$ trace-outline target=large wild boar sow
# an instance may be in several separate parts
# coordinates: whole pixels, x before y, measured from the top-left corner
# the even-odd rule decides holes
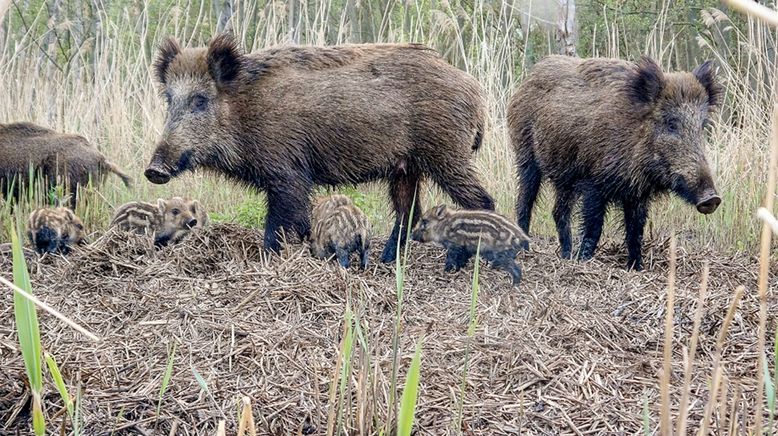
[[[168,108],[164,131],[145,174],[153,183],[164,183],[184,171],[202,167],[267,192],[268,208],[264,240],[266,249],[279,250],[278,231],[304,236],[310,233],[310,195],[314,185],[340,185],[387,179],[396,217],[395,225],[382,257],[385,262],[394,260],[399,237],[404,243],[405,231],[399,231],[404,216],[406,223],[416,197],[411,226],[417,221],[420,211],[418,187],[423,178],[430,177],[463,208],[494,209],[493,200],[478,183],[471,160],[474,151],[480,148],[486,112],[480,87],[472,77],[444,62],[437,53],[421,45],[361,45],[326,47],[275,47],[248,54],[242,52],[231,37],[223,34],[215,37],[207,47],[182,49],[172,38],[162,43],[155,67]]]
[[[20,186],[27,186],[31,167],[36,175],[44,178],[46,184],[50,187],[59,182],[66,182],[71,195],[71,208],[75,208],[78,185],[86,185],[90,178],[97,183],[107,172],[115,173],[128,187],[131,179],[96,149],[82,136],[62,133],[32,123],[20,122],[0,125],[0,193],[18,197]]]
[[[582,197],[582,240],[578,255],[583,261],[593,256],[600,238],[606,209],[612,202],[623,208],[629,268],[641,269],[641,245],[650,202],[658,193],[673,192],[705,214],[713,213],[722,201],[716,191],[704,150],[704,132],[709,116],[719,101],[721,90],[715,79],[712,64],[708,61],[691,72],[664,73],[654,61],[646,57],[636,64],[614,59],[582,59],[559,56],[551,56],[538,63],[509,103],[508,116],[509,132],[516,155],[520,187],[517,205],[518,225],[528,233],[532,210],[542,179],[550,179],[557,193],[553,211],[563,258],[572,256],[570,217],[572,208],[578,197]]]

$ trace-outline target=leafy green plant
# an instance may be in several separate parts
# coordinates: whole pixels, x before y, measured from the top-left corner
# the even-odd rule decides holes
[[[401,399],[401,407],[398,416],[397,434],[400,436],[410,436],[413,426],[414,418],[418,395],[418,388],[420,380],[421,354],[422,345],[420,340],[416,345],[415,353],[409,369],[405,385]]]
[[[462,380],[460,388],[460,396],[457,407],[457,415],[456,424],[457,432],[461,433],[462,425],[464,400],[465,396],[466,386],[469,368],[469,359],[473,337],[477,326],[477,305],[479,289],[480,253],[480,237],[476,252],[472,284],[469,318],[469,323],[467,333],[467,343],[465,353]]]
[[[70,418],[72,425],[73,435],[78,436],[81,434],[81,424],[75,407],[64,381],[59,368],[53,356],[48,353],[44,353],[44,357],[50,374],[67,410],[67,413]],[[80,404],[76,404],[77,407]]]
[[[157,420],[158,419],[160,411],[162,399],[166,392],[167,391],[173,368],[173,364],[177,347],[174,343],[168,354],[168,358],[165,372],[163,377],[158,396],[158,401],[156,411]]]
[[[36,308],[35,304],[14,290],[14,312],[20,346],[32,395],[32,409],[33,427],[35,434],[39,436],[45,434],[45,420],[42,409],[41,398],[43,386],[42,369],[42,360],[40,334]],[[28,293],[32,293],[32,288],[17,228],[17,231],[11,231],[13,264],[13,276],[15,285]]]

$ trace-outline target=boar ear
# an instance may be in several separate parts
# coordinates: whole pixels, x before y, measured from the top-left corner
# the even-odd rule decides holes
[[[444,203],[443,205],[440,205],[435,208],[435,216],[438,218],[442,218],[446,216],[448,211],[447,207]]]
[[[655,102],[659,96],[664,86],[664,76],[660,67],[649,57],[643,56],[637,64],[637,69],[628,86],[628,95],[633,102],[640,104],[651,104]]]
[[[713,62],[709,60],[694,69],[693,74],[706,90],[708,95],[708,101],[710,106],[716,106],[720,100],[722,89],[716,80]]]
[[[167,37],[159,46],[159,52],[153,66],[155,70],[157,79],[162,85],[167,84],[166,74],[169,66],[176,56],[181,53],[181,49],[177,41],[171,37]]]
[[[166,208],[166,202],[164,199],[160,198],[158,198],[157,201],[157,206],[160,213],[164,213]]]
[[[211,75],[218,85],[223,86],[227,86],[238,77],[243,65],[243,55],[238,47],[237,42],[231,34],[223,33],[216,36],[209,44],[207,55],[207,60],[209,71]]]

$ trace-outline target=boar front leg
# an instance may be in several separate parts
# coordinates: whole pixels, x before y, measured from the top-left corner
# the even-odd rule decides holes
[[[599,190],[600,189],[592,188],[586,190],[583,196],[582,214],[583,221],[582,238],[581,245],[578,256],[578,260],[583,261],[589,260],[593,257],[598,245],[602,232],[607,203],[607,201]]]
[[[624,218],[626,237],[626,243],[628,251],[628,256],[627,269],[642,270],[642,248],[644,229],[647,220],[648,210],[648,201],[635,201],[633,202],[625,202],[623,205]]]
[[[287,237],[291,234],[302,239],[310,234],[310,186],[282,182],[280,188],[270,188],[267,192],[268,214],[266,220],[264,240],[264,246],[265,250],[278,253],[280,249],[279,237],[282,231]]]
[[[556,226],[561,251],[560,254],[563,259],[570,259],[572,256],[572,242],[570,218],[575,197],[573,187],[561,186],[556,187],[556,198],[553,210],[553,216]]]

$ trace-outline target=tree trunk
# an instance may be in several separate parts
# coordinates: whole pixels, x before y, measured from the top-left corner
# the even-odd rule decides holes
[[[297,27],[298,21],[296,8],[298,0],[288,0],[288,17],[289,37],[290,41],[294,44],[298,44],[299,40],[299,30]]]
[[[563,55],[576,56],[577,32],[575,26],[575,0],[559,0],[559,6],[557,19],[556,40],[558,53]]]
[[[231,31],[233,27],[231,20],[234,10],[234,0],[222,0],[221,5],[221,9],[219,13],[217,25],[217,31],[220,33],[226,31]]]

